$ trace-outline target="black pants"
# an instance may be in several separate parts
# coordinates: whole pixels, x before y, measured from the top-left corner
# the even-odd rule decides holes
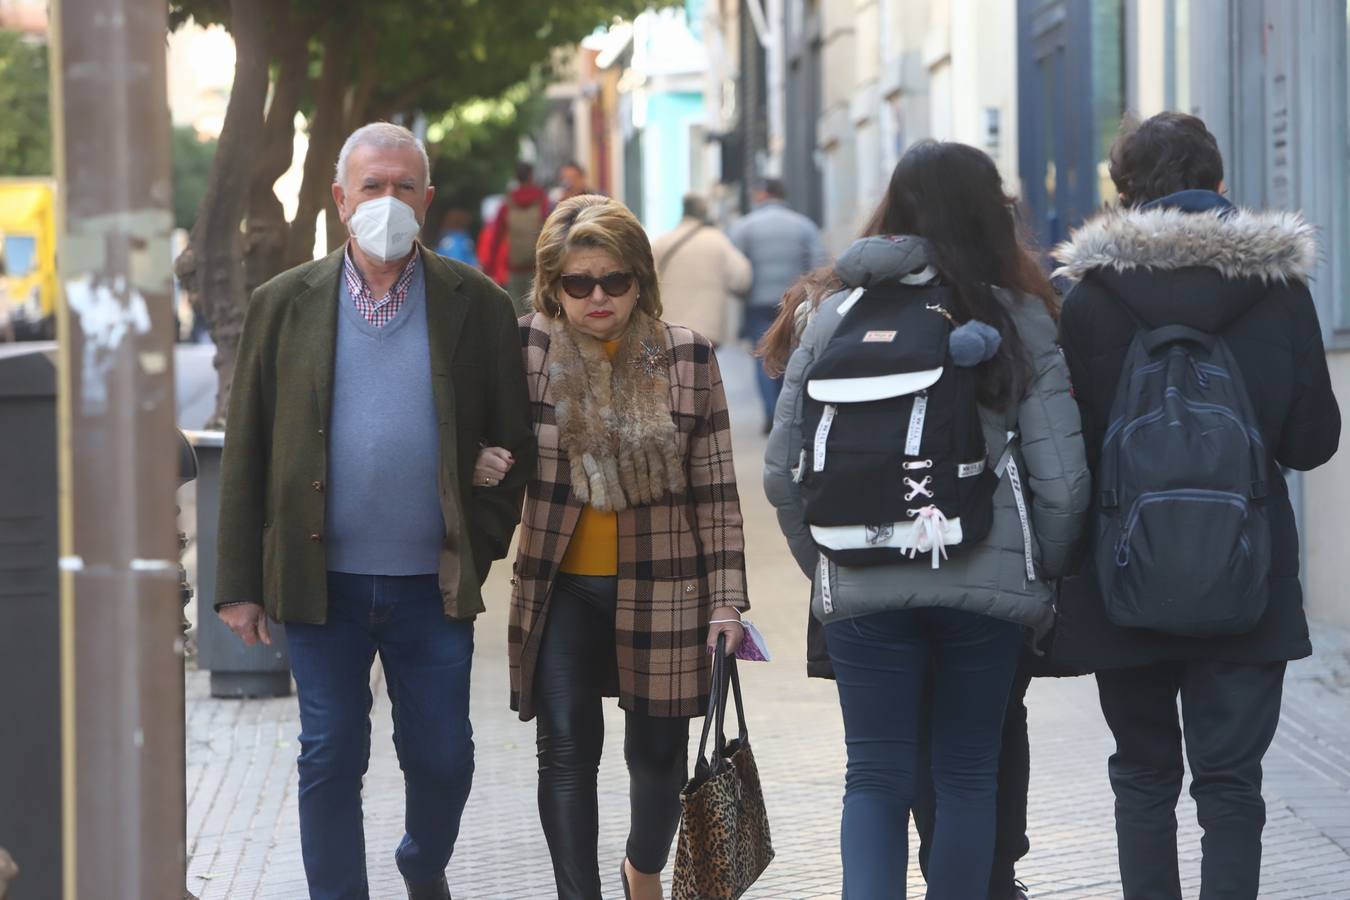
[[[1201,900],[1254,900],[1258,894],[1265,808],[1261,794],[1262,760],[1274,736],[1279,716],[1285,663],[1243,664],[1193,661],[1098,672],[1097,678],[1102,709],[1118,745],[1109,762],[1109,775],[1116,798],[1115,810],[1122,886],[1125,900],[1178,900],[1182,897],[1178,871],[1175,808],[1183,781],[1182,736],[1192,775],[1191,791],[1203,831]],[[1181,723],[1177,711],[1177,695],[1181,700]]]
[[[538,657],[535,684],[539,770],[538,801],[541,821],[550,850],[559,900],[599,900],[601,892],[597,858],[598,832],[597,773],[604,742],[602,698],[614,664],[614,615],[617,587],[615,578],[562,575],[555,585]],[[624,751],[630,777],[631,822],[626,852],[629,861],[638,872],[656,873],[665,868],[681,814],[679,794],[687,778],[688,719],[626,714]]]
[[[1024,650],[1015,675],[1003,723],[998,770],[995,841],[988,896],[991,900],[1005,900],[1012,896],[1016,864],[1030,849],[1027,833],[1027,809],[1030,773],[1030,760],[1027,711],[1024,700],[1032,679],[1028,652]],[[920,777],[912,813],[920,840],[919,863],[926,879],[935,823],[936,799],[931,772],[932,679],[924,689],[920,739]]]

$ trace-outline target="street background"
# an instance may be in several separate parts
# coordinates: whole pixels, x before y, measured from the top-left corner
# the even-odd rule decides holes
[[[157,896],[178,880],[180,737],[186,736],[187,889],[205,897],[304,897],[295,794],[298,723],[294,699],[214,700],[188,633],[185,736],[180,733],[170,508],[169,426],[219,429],[247,296],[271,276],[339,245],[345,236],[328,194],[341,139],[368,120],[399,121],[426,140],[437,197],[422,237],[429,247],[461,225],[468,244],[488,231],[520,160],[533,163],[537,183],[556,200],[570,162],[586,188],[624,201],[655,237],[676,226],[685,192],[703,194],[716,227],[732,225],[764,177],[782,178],[790,205],[819,224],[832,253],[844,249],[877,203],[898,157],[920,139],[958,140],[985,150],[997,164],[1029,233],[1045,250],[1114,198],[1106,157],[1123,119],[1177,109],[1203,117],[1223,150],[1230,198],[1242,205],[1302,211],[1323,244],[1312,285],[1337,394],[1350,398],[1350,0],[490,0],[454,4],[417,0],[0,0],[0,341],[53,338],[66,284],[103,284],[97,315],[66,314],[66,364],[45,356],[46,374],[66,387],[61,491],[53,392],[0,381],[0,411],[30,430],[0,438],[0,643],[7,728],[0,728],[0,840],[25,870],[17,900],[66,886],[82,896]],[[759,485],[763,439],[747,348],[728,344],[720,352],[731,398],[755,619],[770,640],[775,662],[744,667],[751,729],[779,854],[751,898],[838,897],[838,826],[845,754],[833,685],[804,678],[807,584],[790,559]],[[1280,730],[1266,762],[1268,810],[1262,897],[1350,897],[1350,554],[1345,553],[1350,453],[1291,481],[1316,655],[1290,666]],[[1034,897],[1119,897],[1106,760],[1112,747],[1090,678],[1037,681],[1029,694],[1032,743],[1031,854],[1019,868]],[[506,709],[506,564],[490,578],[473,681],[478,773],[450,879],[458,898],[551,897],[549,863],[535,809],[534,731]],[[365,794],[373,896],[402,895],[391,853],[400,833],[402,786],[390,739],[389,706],[376,668],[373,756]],[[618,740],[602,768],[602,873],[618,868],[628,808]],[[1198,890],[1199,836],[1189,798],[1178,809],[1184,886]],[[195,483],[179,492],[189,578],[198,580]],[[107,229],[106,258],[66,251],[69,233]],[[84,574],[58,583],[58,553]],[[68,837],[82,835],[84,852],[59,862]],[[60,607],[76,643],[60,644]],[[55,152],[52,122],[62,122],[64,154]],[[134,326],[113,341],[110,319]],[[176,329],[174,367],[163,356]]]
[[[839,832],[845,756],[841,720],[833,683],[805,677],[805,633],[809,584],[793,563],[760,485],[763,443],[750,357],[741,348],[719,351],[731,406],[739,486],[745,520],[752,618],[765,634],[775,660],[741,667],[751,739],[762,777],[777,857],[747,898],[773,900],[840,897]],[[295,698],[239,701],[210,699],[206,672],[188,673],[188,888],[204,899],[305,898],[295,791],[299,725]],[[1280,728],[1266,762],[1267,824],[1261,897],[1294,900],[1350,898],[1350,632],[1323,624],[1314,628],[1315,657],[1290,665]],[[456,900],[540,900],[554,895],[551,868],[537,813],[533,723],[520,723],[507,706],[506,622],[509,564],[494,566],[486,592],[488,612],[477,621],[471,709],[477,749],[475,782],[448,877]],[[1032,765],[1029,816],[1032,851],[1017,869],[1034,899],[1101,900],[1120,896],[1106,759],[1113,748],[1090,677],[1036,680],[1028,695]],[[367,857],[373,898],[402,897],[393,851],[402,835],[403,784],[392,745],[390,711],[377,666],[371,682],[375,694],[371,766],[365,785]],[[614,701],[608,702],[607,747],[600,774],[601,826],[599,859],[607,899],[623,897],[616,877],[628,823],[627,782],[622,760],[622,717]],[[1178,811],[1183,887],[1188,897],[1198,894],[1200,846],[1193,805],[1184,795]],[[201,416],[210,408],[189,380],[180,378],[180,401]],[[197,348],[180,353],[180,372],[210,368]],[[922,896],[922,882],[911,850],[910,896]]]

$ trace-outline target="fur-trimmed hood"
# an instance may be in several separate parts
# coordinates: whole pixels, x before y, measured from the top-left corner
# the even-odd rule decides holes
[[[1056,248],[1053,255],[1061,265],[1054,275],[1078,282],[1091,270],[1105,269],[1123,273],[1134,269],[1171,270],[1195,267],[1213,268],[1226,279],[1256,278],[1264,283],[1308,280],[1317,260],[1316,229],[1295,212],[1257,211],[1230,207],[1200,213],[1162,206],[1145,209],[1113,208],[1088,221],[1069,240]]]

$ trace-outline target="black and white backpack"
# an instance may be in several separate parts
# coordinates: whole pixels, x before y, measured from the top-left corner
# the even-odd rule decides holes
[[[1099,477],[1096,571],[1107,617],[1117,625],[1187,636],[1213,636],[1248,632],[1259,622],[1268,602],[1271,538],[1266,502],[1269,462],[1255,412],[1236,361],[1222,338],[1179,325],[1150,329],[1141,323],[1121,373],[1103,443]]]
[[[891,282],[854,291],[837,312],[844,320],[806,373],[802,412],[802,450],[796,475],[812,535],[824,559],[847,567],[884,564],[931,554],[934,569],[953,547],[979,542],[992,529],[994,492],[999,479],[990,464],[976,400],[976,369],[953,364],[949,343],[955,324],[950,313],[952,289],[941,285]]]

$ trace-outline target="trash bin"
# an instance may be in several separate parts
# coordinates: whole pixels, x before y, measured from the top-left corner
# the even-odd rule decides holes
[[[13,888],[15,897],[60,897],[62,893],[61,742],[59,555],[55,344],[0,344],[0,683],[4,686],[0,708],[0,847],[7,849],[22,871]]]
[[[197,536],[197,660],[199,669],[209,670],[211,695],[220,698],[279,697],[289,695],[291,690],[290,667],[284,628],[275,624],[270,625],[271,645],[245,646],[218,617],[214,610],[221,459],[224,435],[222,431],[186,431],[187,436],[197,455],[198,471],[196,482]]]

